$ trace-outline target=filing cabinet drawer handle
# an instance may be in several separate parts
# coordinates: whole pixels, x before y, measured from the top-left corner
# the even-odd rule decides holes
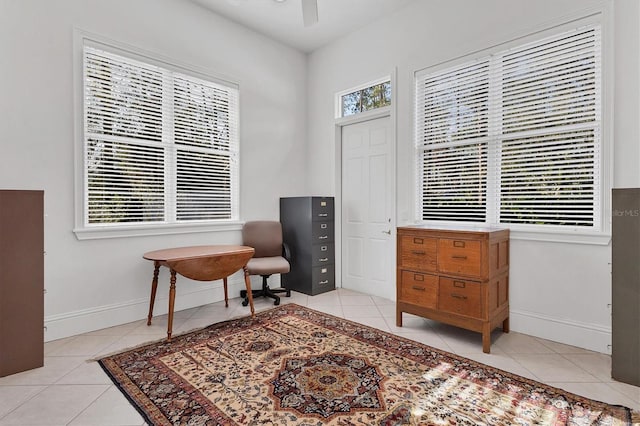
[[[323,240],[323,239],[327,239],[329,237],[326,235],[322,236],[319,236],[318,239]]]
[[[417,255],[425,255],[426,253],[425,251],[415,250],[414,251],[413,249],[412,254]]]
[[[326,217],[329,215],[326,213],[320,213],[319,212],[318,217]]]
[[[467,258],[467,256],[459,255],[453,255],[452,257],[453,259],[462,260],[466,260]]]
[[[319,284],[327,284],[330,282],[327,280],[322,280],[324,281],[320,281]]]
[[[330,259],[326,258],[320,258],[319,261],[322,262],[326,262]]]
[[[425,287],[415,286],[416,285],[412,286],[413,291],[414,290],[421,291],[426,291],[426,288]]]
[[[457,299],[466,300],[467,298],[467,296],[454,293],[452,293],[451,296],[452,297]]]

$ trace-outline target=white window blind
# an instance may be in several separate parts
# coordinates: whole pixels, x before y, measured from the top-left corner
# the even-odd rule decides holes
[[[486,224],[546,225],[600,229],[601,40],[599,25],[590,25],[498,52],[473,61],[434,72],[421,72],[416,75],[415,135],[418,158],[420,213],[422,220],[477,222]]]
[[[238,89],[91,47],[84,46],[85,187],[85,226],[102,225],[161,223],[226,220],[237,218],[238,136]]]

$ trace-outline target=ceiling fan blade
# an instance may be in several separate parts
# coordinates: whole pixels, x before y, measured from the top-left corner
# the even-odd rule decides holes
[[[301,0],[302,8],[303,22],[305,27],[312,26],[318,22],[318,17],[317,0]]]

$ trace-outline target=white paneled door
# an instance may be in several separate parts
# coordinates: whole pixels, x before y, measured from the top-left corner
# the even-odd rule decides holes
[[[389,116],[342,126],[342,135],[342,287],[395,300],[395,263],[394,152],[391,121]]]

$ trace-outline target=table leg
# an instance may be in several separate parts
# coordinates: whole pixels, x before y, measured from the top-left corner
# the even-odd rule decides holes
[[[173,319],[174,313],[174,309],[176,289],[176,271],[171,268],[170,286],[169,295],[168,319],[167,334],[167,341],[171,341]]]
[[[152,283],[148,317],[147,326],[151,325],[154,305],[156,294],[158,283],[158,279],[160,264],[157,260],[154,263],[154,269]]]
[[[252,317],[254,317],[255,313],[253,301],[252,291],[250,279],[250,276],[246,267],[243,267],[245,280],[247,295],[246,297],[248,298],[251,314]]]
[[[225,307],[228,307],[228,290],[227,281],[227,277],[224,277],[223,279],[224,295],[225,303]]]

